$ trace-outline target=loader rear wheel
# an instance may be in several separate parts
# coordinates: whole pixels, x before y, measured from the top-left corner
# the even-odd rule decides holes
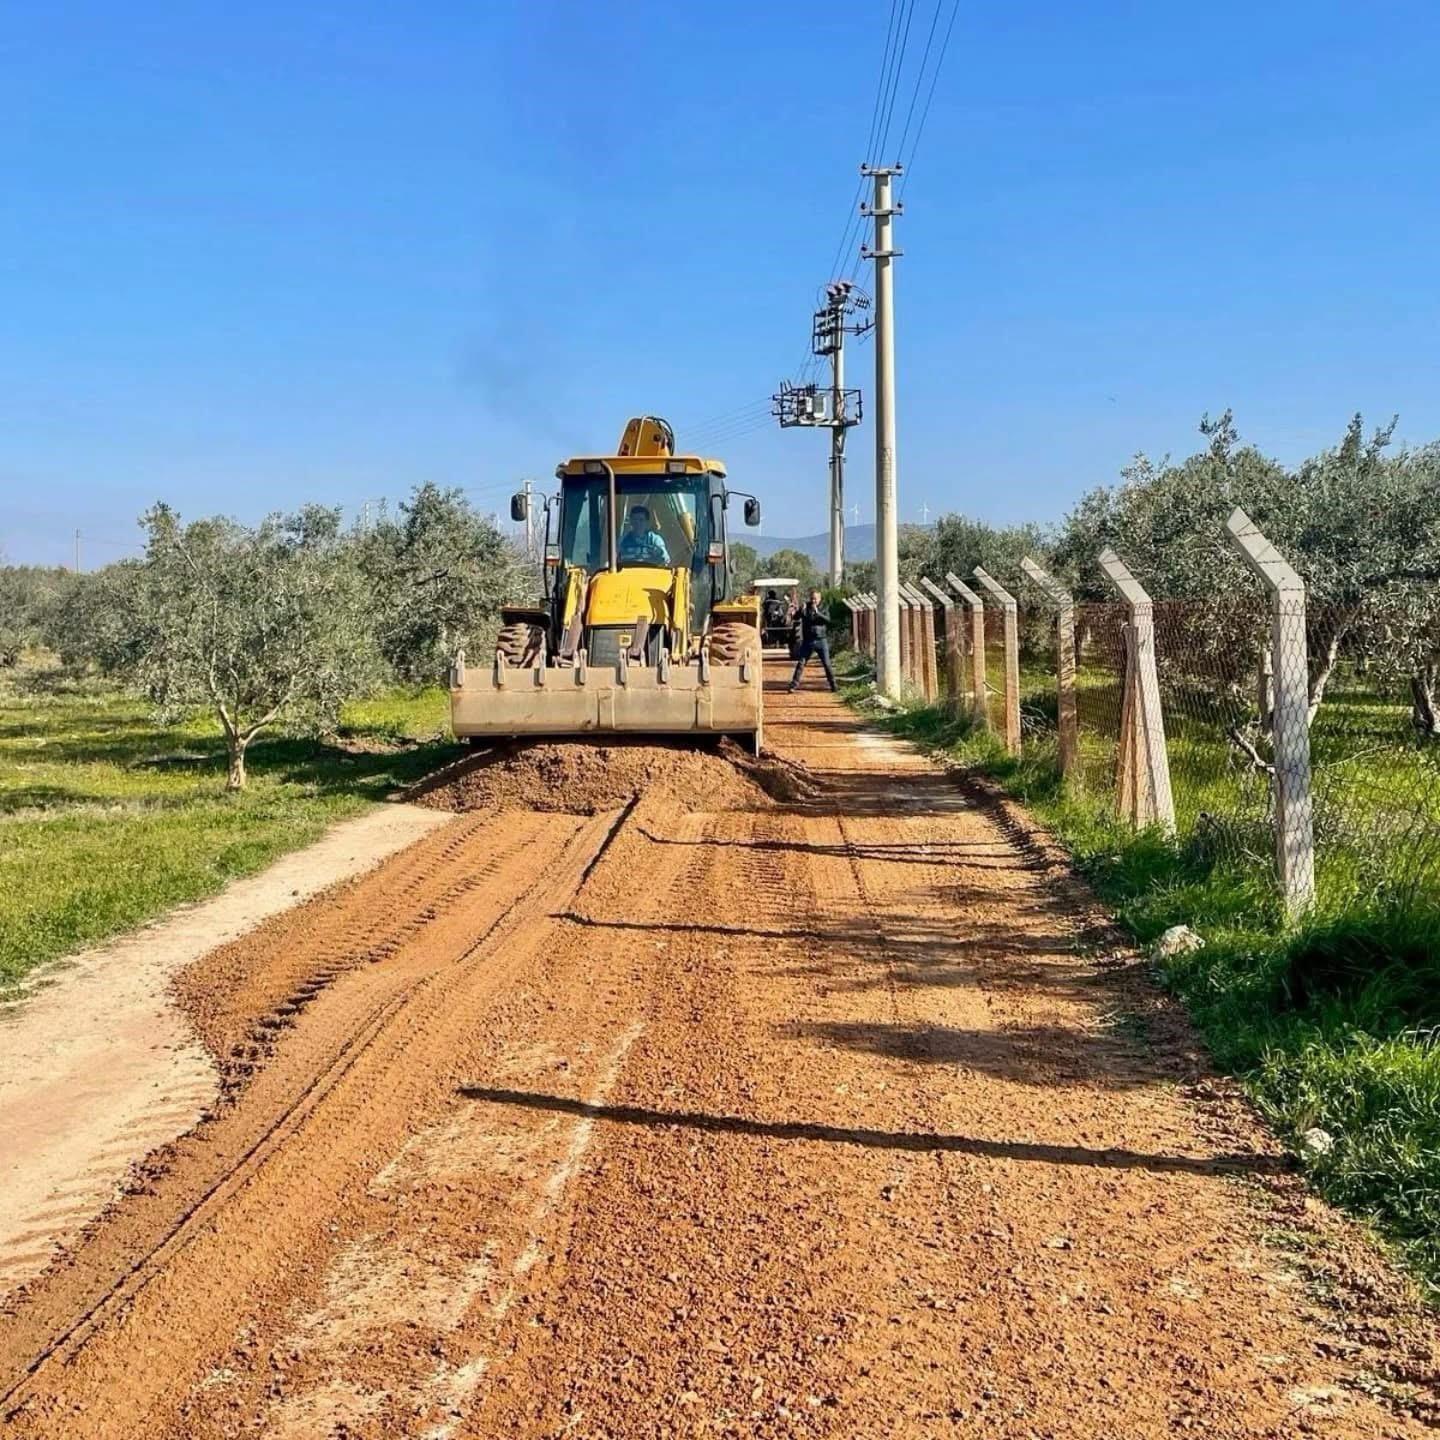
[[[526,622],[516,622],[502,626],[497,637],[496,648],[504,658],[508,667],[531,667],[539,661],[543,647],[544,632],[542,626]]]
[[[758,633],[753,626],[739,622],[723,622],[712,628],[709,645],[709,653],[711,664],[738,665],[747,659],[753,664],[760,664],[760,645]]]

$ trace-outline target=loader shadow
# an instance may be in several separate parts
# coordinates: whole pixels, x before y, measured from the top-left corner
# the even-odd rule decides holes
[[[457,1092],[464,1099],[598,1121],[660,1129],[673,1127],[766,1139],[803,1141],[925,1153],[956,1153],[985,1158],[1049,1164],[1205,1175],[1282,1172],[1293,1168],[1287,1158],[1254,1153],[1192,1157],[1021,1141],[989,1140],[960,1134],[890,1131],[798,1121],[759,1121],[740,1116],[661,1110],[635,1106],[599,1104],[548,1093],[478,1086],[459,1086]]]
[[[1092,1017],[1088,1023],[1012,1025],[990,1030],[934,1024],[822,1021],[796,1021],[776,1027],[781,1037],[913,1064],[943,1066],[982,1073],[1017,1085],[1055,1089],[1088,1089],[1110,1091],[1153,1088],[1168,1079],[1153,1054],[1123,1027],[1106,1024]]]
[[[641,827],[639,834],[652,843],[664,846],[786,853],[913,865],[942,866],[1020,872],[1038,869],[1037,863],[993,842],[944,841],[898,842],[812,842],[774,838],[730,839],[713,836],[682,838],[661,834],[647,827]],[[789,806],[788,810],[805,812],[804,804]]]
[[[712,935],[723,938],[750,938],[774,940],[794,940],[825,944],[830,942],[831,932],[825,929],[812,927],[762,928],[688,921],[658,922],[639,922],[601,919],[569,910],[554,915],[555,920],[587,928],[659,934],[695,934]]]
[[[789,808],[799,813],[852,818],[897,818],[974,813],[976,802],[944,774],[931,769],[837,770],[811,766],[811,775],[818,783],[817,793]]]

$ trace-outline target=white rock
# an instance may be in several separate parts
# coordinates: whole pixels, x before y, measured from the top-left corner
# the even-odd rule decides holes
[[[1319,1127],[1311,1127],[1304,1132],[1301,1139],[1303,1149],[1309,1154],[1319,1156],[1327,1155],[1332,1152],[1335,1142],[1333,1137],[1326,1131]]]
[[[1197,951],[1205,945],[1204,939],[1187,925],[1178,925],[1170,928],[1154,943],[1153,954],[1156,959],[1167,959]]]

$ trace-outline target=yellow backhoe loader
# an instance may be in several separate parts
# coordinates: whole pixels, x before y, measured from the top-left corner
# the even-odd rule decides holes
[[[701,734],[734,736],[759,753],[763,728],[759,607],[755,597],[733,598],[727,527],[731,493],[721,461],[676,453],[672,428],[657,417],[629,419],[614,456],[573,457],[557,467],[558,491],[544,500],[544,599],[542,604],[505,606],[495,654],[482,666],[467,665],[463,652],[456,657],[451,674],[451,717],[455,735],[469,741],[534,735]],[[758,525],[761,511],[756,497],[743,495],[745,524]],[[522,493],[512,499],[512,519],[527,520],[530,498]]]

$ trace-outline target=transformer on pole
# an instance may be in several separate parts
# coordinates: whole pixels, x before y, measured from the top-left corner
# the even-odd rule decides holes
[[[870,328],[868,320],[856,322],[847,318],[868,309],[870,299],[850,281],[835,281],[826,287],[826,301],[812,316],[812,354],[831,360],[831,382],[828,388],[812,383],[795,387],[784,381],[772,399],[773,413],[783,428],[802,427],[827,428],[831,431],[828,572],[831,584],[840,584],[843,576],[844,499],[844,456],[846,431],[862,419],[861,390],[844,386],[844,342],[846,334],[859,334]]]

